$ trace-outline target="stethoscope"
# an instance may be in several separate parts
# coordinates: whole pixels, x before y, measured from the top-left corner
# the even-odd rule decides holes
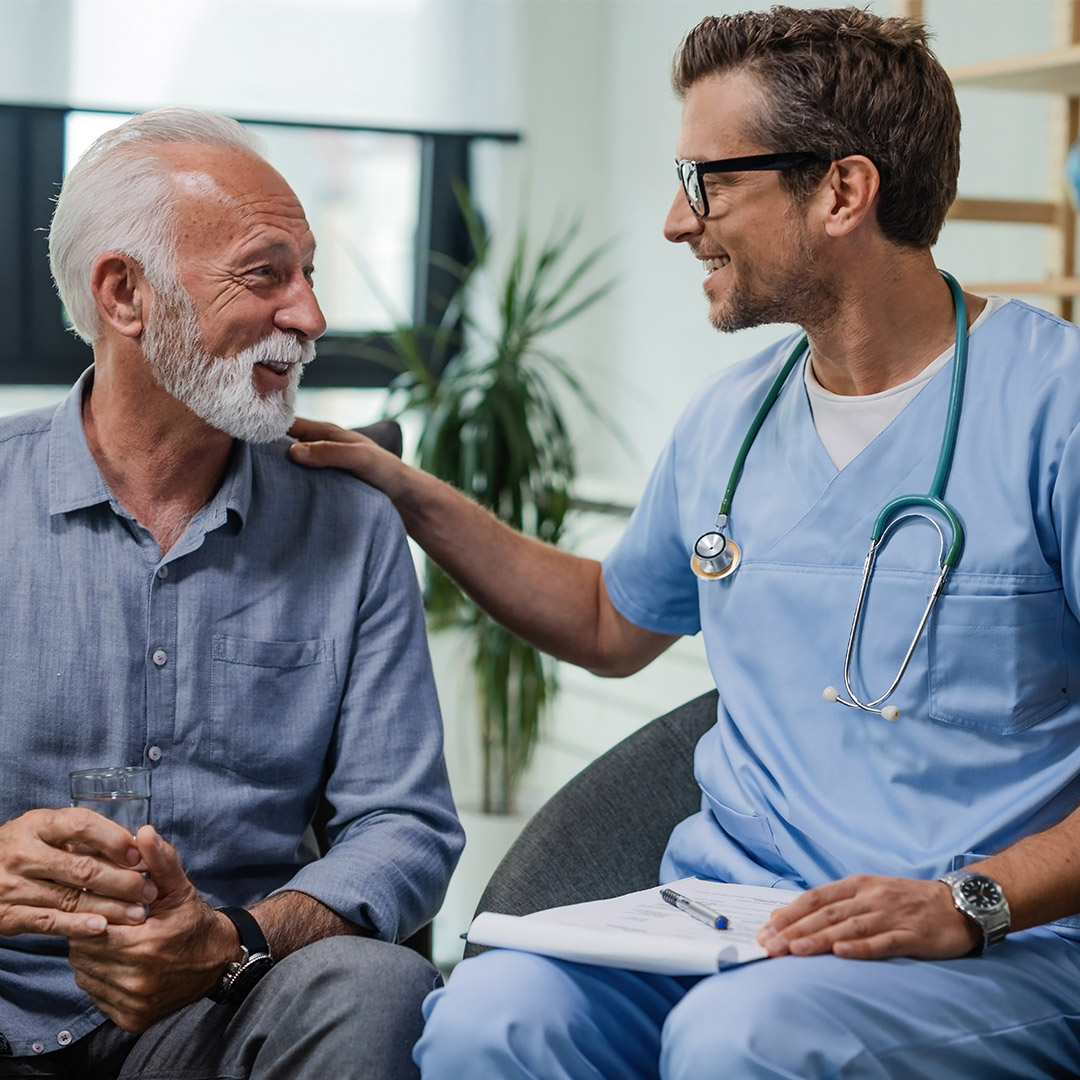
[[[879,714],[893,722],[900,716],[897,706],[882,704],[894,693],[903,677],[951,569],[957,564],[964,546],[964,531],[958,515],[942,498],[954,455],[967,361],[967,316],[964,295],[957,281],[945,271],[940,271],[952,294],[956,320],[956,330],[952,379],[945,428],[935,475],[927,495],[904,495],[889,501],[876,518],[864,566],[861,585],[846,648],[843,675],[848,698],[842,697],[833,685],[823,691],[824,700]],[[856,639],[874,563],[882,544],[897,525],[913,516],[929,520],[939,535],[938,575],[921,618],[895,678],[883,695],[864,703],[852,688],[851,669]],[[792,370],[808,349],[808,338],[804,335],[792,350],[757,411],[736,457],[713,529],[699,537],[694,545],[690,565],[700,579],[717,582],[732,575],[741,563],[742,551],[725,533],[733,498],[748,454],[765,419],[780,394]],[[924,512],[932,508],[944,520],[951,535],[948,541],[937,517]]]

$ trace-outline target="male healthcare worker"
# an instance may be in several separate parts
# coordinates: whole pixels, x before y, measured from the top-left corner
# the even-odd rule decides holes
[[[957,188],[959,117],[951,86],[916,24],[859,11],[774,10],[705,20],[683,42],[674,72],[684,111],[677,146],[680,180],[664,231],[701,260],[711,320],[721,331],[780,321],[805,330],[715,377],[696,394],[678,423],[623,538],[602,567],[515,535],[450,489],[362,442],[309,426],[292,452],[300,462],[349,467],[390,494],[412,535],[499,619],[552,654],[612,676],[637,671],[682,635],[702,631],[719,693],[718,722],[696,749],[703,810],[675,828],[660,870],[661,881],[689,875],[796,890],[761,935],[772,958],[697,980],[652,976],[496,950],[463,963],[425,1005],[429,1023],[415,1054],[425,1077],[1060,1077],[1080,1073],[1080,866],[1080,330],[1028,305],[961,294],[936,268],[929,252]],[[870,538],[882,534],[855,640],[847,647]],[[914,638],[910,664],[889,692]]]

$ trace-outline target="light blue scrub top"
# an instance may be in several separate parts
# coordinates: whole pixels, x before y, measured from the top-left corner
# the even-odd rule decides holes
[[[604,564],[604,580],[616,609],[637,625],[665,634],[704,634],[708,660],[719,691],[718,723],[698,743],[694,768],[703,792],[702,811],[676,827],[663,860],[661,881],[689,874],[753,884],[810,887],[859,872],[930,878],[1059,821],[1080,802],[1080,463],[1080,329],[1014,300],[992,315],[970,338],[968,374],[954,462],[945,495],[965,526],[967,544],[892,702],[901,709],[898,722],[821,700],[826,684],[843,688],[844,654],[873,522],[884,503],[897,496],[928,491],[938,458],[953,366],[949,361],[890,425],[843,470],[837,471],[816,432],[799,367],[793,372],[751,450],[732,506],[730,536],[742,547],[743,563],[730,579],[702,583],[690,570],[691,545],[712,525],[738,448],[770,383],[796,340],[792,338],[714,377],[700,390],[678,422],[623,538]],[[852,681],[864,701],[882,694],[895,676],[936,578],[939,542],[932,525],[918,518],[898,528],[877,559]]]

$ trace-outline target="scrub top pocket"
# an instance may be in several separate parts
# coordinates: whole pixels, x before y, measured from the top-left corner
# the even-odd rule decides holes
[[[704,805],[723,832],[740,847],[752,854],[755,860],[763,864],[780,862],[780,855],[769,820],[764,815],[751,811],[737,809],[721,801],[707,789],[703,787]]]
[[[937,721],[1000,735],[1023,731],[1069,704],[1068,668],[1063,641],[1064,595],[1059,591],[1007,596],[942,594],[929,627],[929,659],[930,717]]]
[[[337,693],[333,641],[259,641],[214,634],[212,646],[210,754],[215,763],[246,778],[266,783],[288,780],[321,770],[327,747],[322,742],[333,725],[324,722],[328,709],[336,713]],[[290,711],[283,716],[280,703],[290,702]]]

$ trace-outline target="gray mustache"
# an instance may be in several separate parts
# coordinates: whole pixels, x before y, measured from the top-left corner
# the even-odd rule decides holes
[[[305,365],[314,359],[316,350],[315,342],[308,340],[302,341],[294,335],[279,329],[244,352],[250,355],[251,363],[270,362],[280,364],[300,364]]]

